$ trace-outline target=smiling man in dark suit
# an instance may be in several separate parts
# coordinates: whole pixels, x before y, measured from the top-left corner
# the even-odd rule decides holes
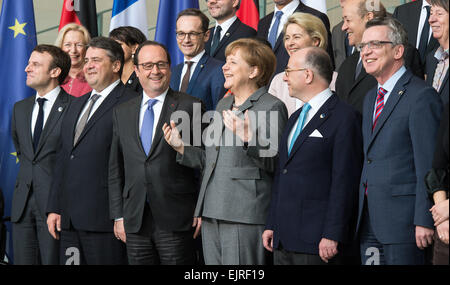
[[[47,45],[39,45],[33,50],[26,68],[27,78],[26,85],[36,90],[36,96],[32,96],[15,104],[12,119],[12,137],[20,164],[12,205],[11,218],[13,229],[14,263],[20,265],[35,265],[39,264],[48,265],[55,265],[59,263],[58,258],[59,242],[53,239],[47,230],[46,219],[46,210],[53,174],[56,152],[60,145],[59,135],[60,135],[62,119],[70,102],[70,96],[59,86],[68,74],[70,67],[70,57],[58,47]]]
[[[289,60],[289,56],[284,46],[283,41],[284,35],[282,32],[284,24],[289,16],[296,12],[309,13],[321,19],[326,28],[328,36],[328,44],[327,51],[333,61],[333,51],[331,42],[330,23],[326,14],[307,6],[298,0],[274,0],[275,6],[275,10],[260,20],[258,26],[257,36],[268,40],[271,44],[277,60],[276,70],[274,74],[278,74],[284,70]]]
[[[112,111],[115,106],[138,95],[121,84],[120,80],[124,59],[123,51],[119,43],[110,38],[98,37],[91,40],[85,56],[84,74],[93,91],[73,100],[62,123],[61,144],[58,154],[47,210],[48,216],[47,221],[49,230],[54,238],[60,238],[61,244],[60,263],[65,264],[71,261],[76,264],[126,264],[125,247],[113,234],[114,222],[109,216],[108,173],[108,166],[112,136]],[[72,256],[75,249],[79,252],[80,260],[74,260]]]
[[[256,36],[256,31],[249,26],[243,23],[237,18],[236,13],[240,6],[240,0],[206,0],[209,14],[216,20],[216,26],[210,29],[210,37],[206,44],[205,48],[207,54],[223,62],[226,62],[225,51],[226,47],[232,42],[241,38],[251,38]]]
[[[170,82],[170,86],[173,90],[187,93],[203,101],[207,111],[214,110],[218,102],[224,95],[226,91],[223,85],[225,81],[222,70],[222,67],[224,63],[208,55],[205,51],[205,44],[208,40],[210,36],[210,30],[208,32],[209,18],[198,9],[190,8],[179,13],[176,23],[176,30],[178,47],[184,55],[184,62],[172,68],[172,74]]]
[[[165,46],[153,41],[146,41],[137,48],[134,61],[136,73],[144,92],[139,96],[117,107],[113,115],[114,130],[109,169],[109,185],[111,216],[115,221],[115,232],[122,241],[126,241],[129,263],[137,265],[170,265],[191,264],[195,262],[193,228],[196,224],[194,217],[194,210],[198,194],[194,170],[176,163],[176,153],[164,140],[162,127],[165,123],[169,123],[174,112],[183,113],[183,118],[190,119],[189,130],[192,139],[192,126],[201,127],[200,121],[202,110],[200,100],[181,92],[174,91],[169,88],[170,76],[170,56]],[[193,121],[194,103],[198,106],[198,121]]]
[[[338,263],[345,245],[353,239],[352,215],[357,206],[357,191],[362,163],[362,141],[360,117],[353,108],[339,99],[328,87],[331,81],[333,70],[329,55],[320,48],[313,47],[299,50],[290,58],[284,79],[289,87],[289,95],[304,101],[305,105],[290,116],[279,145],[279,161],[273,185],[271,205],[263,238],[265,248],[274,252],[274,263],[289,265],[317,265],[329,263]]]

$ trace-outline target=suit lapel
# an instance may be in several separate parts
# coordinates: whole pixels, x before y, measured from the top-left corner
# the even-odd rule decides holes
[[[197,79],[205,66],[209,58],[209,56],[205,53],[202,57],[197,64],[193,74],[190,80],[189,81],[188,87],[186,93],[190,94],[192,93],[192,89],[195,88]]]
[[[222,47],[228,43],[231,36],[237,29],[240,25],[241,22],[238,17],[235,21],[226,32],[219,43],[219,44],[214,53],[215,54],[211,54],[211,56],[215,56]]]
[[[411,40],[415,41],[410,44],[414,47],[416,47],[416,43],[418,34],[418,27],[420,18],[422,3],[422,1],[418,1],[415,3],[411,5],[415,5],[414,4],[419,7],[415,7],[412,9],[410,9],[411,15],[410,22],[412,35],[411,33]]]
[[[336,104],[338,100],[334,93],[322,106],[317,112],[314,116],[309,122],[303,129],[299,135],[293,146],[290,154],[286,162],[287,164],[304,142],[314,130],[319,128],[330,116],[332,112],[332,110]]]
[[[35,152],[35,158],[37,154],[38,154],[47,138],[61,117],[65,110],[69,102],[69,96],[62,88],[51,110],[48,118],[46,122],[39,141],[37,148]]]
[[[29,147],[31,151],[32,154],[34,150],[33,141],[33,139],[31,130],[32,124],[32,114],[36,98],[36,95],[28,98],[26,102],[24,113],[25,115],[25,127],[24,129],[26,132],[28,139],[26,140],[29,145],[26,147]]]
[[[171,88],[175,90],[179,90],[180,86],[181,76],[182,70],[184,63],[178,64],[180,65],[175,66],[172,72],[171,87]]]
[[[279,147],[280,161],[280,165],[284,165],[287,163],[288,157],[288,151],[287,147],[288,139],[289,135],[298,119],[301,112],[302,108],[300,108],[291,115],[285,127],[285,130],[282,137],[280,141],[281,143]]]

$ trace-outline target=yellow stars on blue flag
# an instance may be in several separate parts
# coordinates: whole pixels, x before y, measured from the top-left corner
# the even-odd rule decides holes
[[[15,21],[15,25],[13,26],[11,26],[8,28],[14,31],[14,38],[15,38],[20,34],[26,35],[24,28],[27,23],[19,23],[19,22],[16,17]]]
[[[17,152],[9,153],[13,156],[16,157],[16,164],[20,163],[19,162],[18,155],[17,157]]]

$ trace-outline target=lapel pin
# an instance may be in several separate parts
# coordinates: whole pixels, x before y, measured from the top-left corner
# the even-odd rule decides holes
[[[225,35],[228,37],[230,36],[230,33],[227,32]]]
[[[132,84],[133,81],[130,79],[129,81],[128,79],[128,84]]]
[[[57,112],[62,112],[63,111],[63,107],[59,107],[57,110],[59,111]]]
[[[325,116],[326,116],[323,112],[320,116],[321,119],[325,118]]]
[[[205,66],[203,64],[199,67],[203,68]]]
[[[174,108],[174,104],[173,103],[169,106],[172,108]]]
[[[404,91],[402,90],[398,92],[398,95],[403,95]]]

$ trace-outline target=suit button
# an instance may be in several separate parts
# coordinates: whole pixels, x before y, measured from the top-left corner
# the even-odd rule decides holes
[[[287,174],[288,170],[287,169],[283,169],[282,173],[285,174]]]
[[[73,156],[72,154],[70,157],[71,160],[75,158],[74,154]]]

